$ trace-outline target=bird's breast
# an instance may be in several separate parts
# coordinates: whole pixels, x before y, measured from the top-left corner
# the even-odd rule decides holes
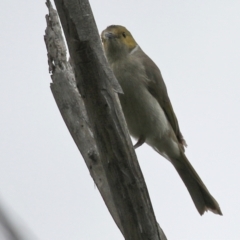
[[[146,75],[144,71],[144,67],[137,63],[127,62],[120,63],[114,64],[112,66],[114,73],[120,84],[123,90],[124,94],[120,94],[119,96],[121,104],[128,127],[131,135],[137,139],[141,136],[144,136],[145,138],[150,140],[156,138],[160,139],[162,137],[168,132],[170,127],[167,119],[164,112],[158,102],[150,93],[147,88],[145,83],[147,79]]]

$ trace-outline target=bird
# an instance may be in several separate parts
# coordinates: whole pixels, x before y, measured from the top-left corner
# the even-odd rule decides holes
[[[126,27],[119,25],[111,25],[101,32],[101,38],[106,58],[123,91],[123,94],[119,94],[119,98],[126,122],[131,136],[137,140],[134,146],[135,149],[146,143],[162,156],[171,162],[185,185],[200,215],[202,215],[208,210],[216,214],[222,215],[220,207],[218,203],[210,193],[205,185],[189,161],[185,154],[186,142],[180,130],[177,118],[174,112],[161,72],[157,66],[144,52],[137,43],[130,32]]]

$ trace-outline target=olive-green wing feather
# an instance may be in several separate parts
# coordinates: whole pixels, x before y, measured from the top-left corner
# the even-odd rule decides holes
[[[161,73],[159,69],[156,65],[143,51],[139,51],[137,54],[140,60],[145,68],[145,72],[148,80],[146,83],[148,89],[151,94],[155,97],[162,108],[169,122],[172,127],[179,142],[182,146],[187,146],[185,141],[181,133],[179,128],[178,121],[174,112],[170,99],[169,99],[165,83],[164,82]]]

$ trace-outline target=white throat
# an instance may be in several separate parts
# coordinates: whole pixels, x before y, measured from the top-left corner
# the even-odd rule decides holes
[[[134,49],[133,48],[129,54],[130,54],[130,55],[137,51],[139,48],[138,44]]]

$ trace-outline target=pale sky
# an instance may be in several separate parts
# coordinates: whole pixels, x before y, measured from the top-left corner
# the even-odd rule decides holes
[[[239,69],[240,61],[240,0],[218,1],[209,0],[181,1],[155,0],[151,1],[127,0],[120,1],[92,0],[91,4],[99,32],[112,24],[123,25],[129,29],[140,46],[155,62],[160,68],[183,134],[188,144],[186,154],[206,185],[221,206],[223,217],[206,212],[203,216],[199,215],[184,185],[172,165],[146,145],[137,150],[137,156],[147,184],[156,217],[169,240],[240,240],[240,140],[240,89]],[[89,174],[88,170],[63,121],[51,93],[45,45],[43,39],[47,9],[44,1],[27,0],[23,1],[0,1],[0,52],[1,56],[0,63],[1,76],[0,85],[1,112],[0,125],[0,202],[18,226],[31,231],[29,239],[48,240],[120,240],[124,239],[111,217],[102,199]]]

